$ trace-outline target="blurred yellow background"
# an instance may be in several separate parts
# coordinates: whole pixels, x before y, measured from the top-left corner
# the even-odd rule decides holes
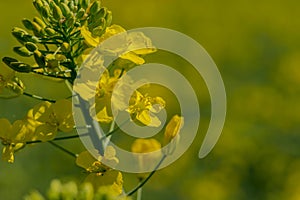
[[[283,200],[300,200],[300,194],[300,103],[300,2],[296,0],[255,0],[251,1],[219,0],[188,0],[138,1],[104,0],[103,4],[113,12],[113,22],[121,25],[127,29],[154,26],[169,28],[179,31],[197,40],[208,52],[216,63],[222,75],[226,87],[228,104],[227,118],[222,135],[213,152],[203,159],[198,159],[198,151],[209,122],[209,96],[204,86],[198,86],[202,119],[198,136],[190,148],[180,159],[170,166],[158,172],[143,189],[143,200],[163,199],[182,200]],[[16,154],[16,162],[12,165],[0,161],[0,199],[19,199],[33,188],[44,193],[52,178],[61,178],[65,180],[76,179],[80,181],[84,176],[81,170],[75,166],[73,159],[46,144],[40,144]],[[9,33],[13,26],[20,26],[22,17],[31,18],[36,14],[30,0],[1,0],[0,22],[1,26],[0,39],[0,56],[13,56],[12,47],[18,43]],[[0,116],[14,120],[22,117],[30,107],[38,102],[25,97],[10,100],[0,99]],[[59,83],[44,83],[46,89],[41,89],[39,80],[33,81],[28,77],[23,77],[29,91],[42,95],[64,97],[65,87],[57,94]],[[132,174],[124,177],[126,191],[137,183]],[[66,141],[64,145],[82,149],[79,141],[73,145]]]

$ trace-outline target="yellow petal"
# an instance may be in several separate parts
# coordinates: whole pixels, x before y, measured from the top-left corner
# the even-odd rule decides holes
[[[126,53],[120,56],[120,58],[125,59],[131,61],[136,64],[139,65],[141,65],[145,63],[145,60],[137,55],[137,54],[133,52],[130,52]]]
[[[2,158],[5,162],[6,161],[10,163],[13,163],[14,161],[14,149],[12,145],[8,145],[10,146],[4,146],[2,153]]]
[[[103,123],[110,123],[113,119],[113,117],[109,116],[108,116],[106,107],[105,106],[102,110],[97,113],[97,121]]]
[[[91,35],[93,34],[89,31],[87,26],[82,26],[81,29],[81,35],[84,37],[86,44],[92,47],[96,47],[100,42],[100,38],[99,37],[95,37]]]

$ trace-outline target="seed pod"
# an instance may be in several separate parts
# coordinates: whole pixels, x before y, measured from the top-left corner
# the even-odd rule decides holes
[[[34,56],[35,60],[38,65],[38,66],[43,67],[45,67],[45,58],[39,50],[35,50],[37,51],[34,51]]]
[[[14,47],[13,50],[14,52],[21,56],[28,57],[30,57],[32,54],[33,53],[29,51],[26,47],[22,46],[23,47]]]
[[[38,50],[38,49],[37,45],[31,42],[27,42],[25,45],[25,46],[30,52],[34,52],[34,51]]]
[[[53,29],[49,27],[48,27],[44,29],[45,33],[46,33],[50,36],[52,36],[56,34],[56,31]]]
[[[37,23],[37,24],[43,28],[43,29],[46,28],[46,25],[42,19],[38,17],[34,17],[33,20],[33,22]]]
[[[66,53],[70,52],[71,48],[70,44],[65,42],[61,45],[61,48],[62,52]]]
[[[22,22],[25,28],[29,30],[33,30],[33,26],[31,21],[29,19],[25,18],[22,20]]]
[[[90,7],[90,10],[89,10],[92,15],[96,14],[100,9],[101,7],[100,1],[96,1],[98,0],[94,1]]]
[[[112,12],[111,11],[107,11],[107,13],[105,17],[106,22],[106,26],[110,26],[112,22]]]
[[[63,3],[60,3],[60,8],[63,14],[66,18],[71,17],[73,14],[67,4]]]

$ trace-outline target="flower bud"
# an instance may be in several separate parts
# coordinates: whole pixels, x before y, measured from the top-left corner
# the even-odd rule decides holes
[[[84,16],[85,12],[85,11],[82,7],[78,12],[76,16],[78,18],[76,19],[80,19]]]
[[[43,4],[41,0],[33,0],[33,4],[36,9],[36,10],[40,12],[40,10],[43,6]]]
[[[37,51],[34,51],[34,56],[35,60],[39,67],[45,67],[45,59],[41,52],[39,50],[35,50]]]
[[[40,37],[42,36],[43,29],[42,28],[38,23],[34,22],[32,22],[33,28],[33,32],[35,36]]]
[[[24,30],[20,28],[16,27],[12,29],[12,34],[19,42],[23,44],[25,42],[24,37],[26,35],[28,35],[28,33]]]
[[[103,7],[95,14],[95,18],[104,18],[107,12],[107,8]]]
[[[112,12],[111,11],[107,11],[107,13],[105,17],[106,22],[106,26],[110,26],[112,22]]]
[[[71,17],[73,14],[67,4],[63,3],[60,3],[60,8],[63,14],[66,18]]]
[[[40,10],[40,12],[41,16],[42,16],[47,19],[48,17],[49,19],[50,13],[50,7],[47,5],[43,6]]]
[[[163,150],[162,150],[165,155],[171,155],[175,151],[176,147],[179,142],[180,137],[179,133],[181,128],[182,128],[184,121],[183,117],[181,117],[177,115],[175,115],[169,122],[166,127],[165,129],[164,138],[164,146]]]
[[[18,72],[24,73],[28,73],[32,71],[32,69],[30,65],[20,62],[11,62],[9,66],[14,70]]]
[[[57,6],[52,0],[51,4],[50,4],[52,9],[53,15],[54,18],[59,21],[60,20],[64,17],[62,11],[59,6]]]
[[[29,19],[25,18],[22,20],[22,22],[25,28],[29,30],[33,30],[33,26],[31,21]]]
[[[44,29],[45,27],[46,29],[46,25],[42,19],[38,17],[34,17],[33,20],[33,22],[37,23],[38,25]]]
[[[48,27],[43,30],[50,36],[52,36],[56,34],[56,31],[53,29],[49,27]]]
[[[65,22],[66,26],[68,27],[72,27],[74,25],[75,21],[75,17],[73,16],[69,17]]]
[[[27,42],[25,45],[25,46],[30,52],[34,52],[34,51],[38,50],[38,49],[37,45],[31,42]]]
[[[184,121],[183,117],[181,117],[177,115],[176,115],[172,117],[172,118],[167,125],[165,131],[164,135],[165,137],[165,144],[169,143],[177,134],[179,134],[181,128],[182,128]]]
[[[71,48],[69,43],[64,42],[61,47],[62,52],[66,53],[70,52]]]
[[[89,4],[89,0],[81,0],[81,7],[85,9],[87,9],[87,8]]]
[[[96,1],[98,0],[94,1],[90,7],[90,13],[93,15],[97,13],[100,9],[101,8],[101,4],[100,1]]]
[[[14,47],[13,49],[14,53],[15,51],[18,55],[26,57],[30,57],[32,54],[33,53],[29,51],[26,47],[22,46],[23,47]]]
[[[17,60],[13,58],[8,57],[4,57],[2,60],[4,63],[12,69],[18,72],[27,73],[31,72],[32,70],[31,66],[27,64],[20,62]]]
[[[74,1],[70,1],[68,4],[69,9],[74,12],[75,10],[75,5]]]
[[[106,29],[101,26],[99,26],[97,27],[92,30],[92,34],[96,36],[101,36],[104,32],[105,30]]]

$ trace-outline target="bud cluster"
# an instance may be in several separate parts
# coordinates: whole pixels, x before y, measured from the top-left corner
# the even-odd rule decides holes
[[[112,13],[106,8],[101,6],[101,0],[33,0],[33,4],[40,16],[35,16],[32,20],[25,18],[21,21],[26,29],[15,27],[12,31],[12,35],[18,40],[21,45],[13,48],[14,52],[23,57],[33,57],[36,64],[28,64],[21,62],[14,58],[7,57],[3,58],[3,62],[15,71],[22,73],[27,73],[31,72],[53,77],[62,78],[73,80],[76,78],[76,72],[78,67],[77,58],[82,54],[84,50],[88,48],[81,33],[81,27],[86,26],[94,36],[100,36],[105,32],[106,28],[110,26],[112,21]]]

